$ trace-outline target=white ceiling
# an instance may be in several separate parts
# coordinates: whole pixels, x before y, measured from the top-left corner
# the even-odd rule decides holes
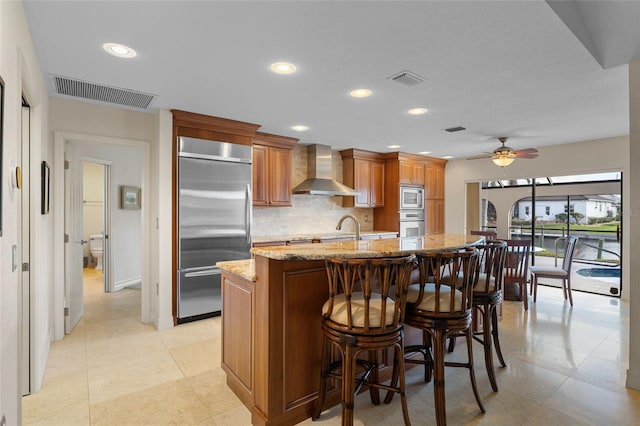
[[[24,1],[24,6],[44,76],[54,74],[157,95],[153,108],[177,109],[261,124],[261,131],[300,138],[302,144],[323,143],[338,149],[353,147],[385,152],[388,144],[399,144],[404,152],[431,151],[433,156],[452,155],[459,159],[497,148],[496,136],[510,136],[509,146],[520,149],[628,134],[628,72],[626,63],[640,56],[640,2],[580,2],[556,12],[544,1],[403,2],[321,1],[280,2],[92,1]],[[137,58],[127,61],[107,55],[100,46],[107,41],[129,45],[139,53]],[[427,78],[427,82],[408,88],[387,78],[406,69]],[[299,69],[291,76],[276,75],[269,70],[271,62],[290,61]],[[369,87],[374,95],[364,100],[349,97],[350,89]],[[423,116],[410,116],[405,111],[422,105],[431,111]],[[442,129],[462,125],[468,130],[451,134]],[[310,128],[302,134],[288,128],[298,123]]]

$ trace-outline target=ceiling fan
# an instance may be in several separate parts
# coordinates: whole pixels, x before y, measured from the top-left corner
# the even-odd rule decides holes
[[[515,150],[505,145],[508,138],[506,137],[499,137],[498,140],[502,145],[494,150],[493,152],[477,156],[466,158],[470,160],[485,158],[490,158],[497,166],[504,167],[510,165],[516,158],[531,159],[538,157],[538,151],[534,148],[530,148],[519,150]]]

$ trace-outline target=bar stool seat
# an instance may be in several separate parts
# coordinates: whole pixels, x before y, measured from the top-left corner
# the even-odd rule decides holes
[[[400,393],[404,424],[410,424],[405,391],[404,361],[403,356],[404,330],[403,326],[408,285],[415,255],[396,258],[353,259],[332,258],[326,261],[329,289],[329,297],[322,309],[323,352],[319,395],[311,418],[315,420],[320,416],[323,408],[329,378],[339,379],[342,384],[342,425],[353,425],[354,396],[364,384],[369,387],[371,400],[375,405],[380,403],[379,389],[387,390],[386,404],[390,402],[394,393]],[[389,386],[378,382],[378,351],[393,348],[393,368]],[[339,359],[334,361],[332,348],[338,348]],[[366,355],[366,359],[362,359],[361,354]]]

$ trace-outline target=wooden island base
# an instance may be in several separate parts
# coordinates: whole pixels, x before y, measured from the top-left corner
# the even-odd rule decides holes
[[[293,425],[310,417],[318,395],[322,349],[321,309],[328,296],[327,276],[324,259],[332,254],[345,257],[377,257],[406,255],[418,251],[459,248],[478,241],[464,236],[457,236],[453,240],[410,242],[405,239],[378,240],[343,243],[329,243],[270,248],[253,249],[255,257],[255,273],[242,275],[221,263],[223,300],[222,317],[222,366],[227,375],[227,384],[251,411],[253,425]],[[384,353],[378,358],[381,362],[380,380],[388,380],[391,374],[390,353]],[[325,409],[340,403],[340,386],[334,386],[326,397]],[[422,337],[417,330],[407,330],[405,336],[406,344],[419,343]]]

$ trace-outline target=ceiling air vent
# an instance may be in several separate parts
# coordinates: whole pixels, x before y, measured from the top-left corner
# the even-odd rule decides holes
[[[446,131],[451,133],[461,131],[466,130],[466,128],[461,126],[456,126],[458,127],[454,127],[443,129]]]
[[[386,78],[399,83],[405,86],[409,87],[417,85],[427,80],[427,79],[412,72],[405,70]]]
[[[55,93],[94,101],[112,104],[139,109],[148,109],[153,100],[156,98],[156,95],[103,85],[66,77],[55,75],[50,75],[52,88]]]

